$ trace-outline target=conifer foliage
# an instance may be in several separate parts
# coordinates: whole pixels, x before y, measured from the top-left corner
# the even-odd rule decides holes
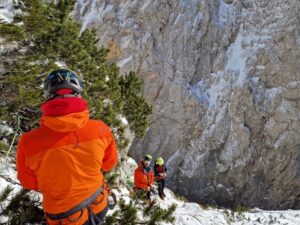
[[[108,50],[104,48],[98,48],[95,30],[87,29],[81,32],[81,24],[75,21],[70,15],[76,0],[43,1],[37,0],[21,0],[18,5],[23,10],[14,19],[13,24],[0,23],[0,35],[5,38],[6,43],[14,43],[14,48],[0,56],[5,70],[4,74],[0,75],[0,85],[2,89],[0,119],[8,121],[12,127],[16,122],[12,118],[12,112],[27,119],[21,121],[21,131],[26,131],[38,125],[38,120],[40,116],[39,106],[43,101],[42,82],[46,74],[50,71],[57,68],[57,62],[61,62],[66,67],[76,72],[84,79],[85,87],[84,97],[87,99],[92,117],[102,120],[115,129],[119,146],[124,147],[127,143],[123,135],[124,127],[120,120],[120,115],[124,115],[128,120],[130,127],[138,137],[143,137],[144,132],[148,125],[148,116],[151,112],[151,108],[144,100],[141,95],[141,83],[133,71],[127,75],[120,76],[118,67],[114,63],[109,64],[106,60]]]
[[[169,222],[173,223],[175,219],[173,215],[176,208],[175,204],[171,205],[168,209],[164,209],[160,208],[158,204],[154,201],[149,204],[145,202],[145,193],[141,193],[139,194],[133,194],[132,199],[127,205],[124,199],[121,199],[119,203],[119,209],[114,212],[111,216],[107,216],[105,220],[105,225],[134,225],[138,224],[151,225],[156,225],[162,221]],[[143,219],[138,218],[138,211],[142,211]]]
[[[40,201],[31,199],[28,191],[27,190],[23,190],[19,192],[11,199],[11,200],[9,204],[3,211],[1,215],[7,216],[10,220],[5,224],[10,225],[21,225],[31,223],[29,224],[40,223],[44,218],[44,213],[40,206]],[[13,189],[11,189],[7,191],[11,191]]]
[[[6,200],[9,195],[13,190],[14,189],[10,186],[6,186],[0,193],[0,204]]]
[[[127,118],[133,129],[138,136],[141,137],[144,135],[145,127],[149,126],[148,125],[148,121],[147,118],[148,116],[151,112],[151,108],[146,105],[145,105],[143,97],[141,96],[140,95],[142,91],[139,79],[138,78],[135,73],[131,72],[126,76],[122,77],[121,76],[120,84],[122,96],[126,99],[124,107],[124,114],[127,115]]]
[[[0,103],[0,121],[6,121],[8,125],[21,133],[38,126],[38,122],[41,115],[39,108],[43,100],[43,80],[50,71],[59,67],[57,62],[74,71],[84,80],[85,89],[84,98],[88,101],[91,117],[95,119],[101,119],[113,128],[120,151],[129,143],[124,136],[124,127],[119,116],[124,115],[128,120],[130,128],[139,138],[143,137],[145,130],[148,126],[148,117],[151,112],[151,108],[145,101],[141,95],[141,83],[134,71],[121,76],[116,64],[107,62],[106,57],[109,50],[97,47],[96,31],[91,29],[81,30],[81,25],[72,18],[71,13],[74,8],[75,0],[20,0],[15,2],[20,11],[15,17],[13,22],[9,24],[0,21],[0,44],[6,47],[6,52],[0,52],[0,86],[1,90]],[[26,191],[22,191],[12,200],[10,205],[2,213],[10,218],[11,224],[23,224],[43,221],[41,208],[32,201]],[[7,189],[1,195],[4,200],[11,190]]]

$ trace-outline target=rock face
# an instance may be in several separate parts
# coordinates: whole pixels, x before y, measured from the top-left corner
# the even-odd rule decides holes
[[[137,71],[144,82],[144,96],[153,107],[150,126],[143,140],[134,140],[129,154],[138,160],[148,152],[155,157],[161,156],[166,160],[169,170],[168,187],[194,201],[235,207],[239,205],[269,209],[300,208],[300,71],[300,2],[296,0],[195,0],[188,1],[172,0],[105,0],[78,0],[75,16],[83,22],[83,31],[87,26],[97,28],[99,44],[111,48],[109,59],[117,62],[122,72]]]

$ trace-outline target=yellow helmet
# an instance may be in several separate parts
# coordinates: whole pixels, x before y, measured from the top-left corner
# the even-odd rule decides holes
[[[160,166],[162,166],[164,163],[164,161],[162,157],[160,157],[156,159],[156,164]]]
[[[144,160],[151,161],[152,160],[152,156],[148,154],[146,156],[145,154]]]

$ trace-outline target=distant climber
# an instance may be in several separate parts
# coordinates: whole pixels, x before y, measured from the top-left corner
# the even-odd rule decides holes
[[[114,168],[118,160],[118,154],[114,138],[110,128],[101,121],[89,119],[89,112],[86,101],[81,96],[83,85],[82,80],[72,71],[64,69],[59,69],[51,72],[46,78],[44,84],[44,93],[46,98],[46,102],[42,104],[41,109],[43,113],[40,123],[40,127],[23,134],[19,141],[17,153],[17,166],[18,178],[25,189],[38,190],[43,194],[43,206],[46,216],[48,224],[92,225],[101,224],[108,210],[107,200],[108,192],[107,184],[105,183],[102,171],[105,172]]]
[[[160,198],[163,199],[165,198],[164,190],[165,186],[165,179],[167,175],[167,169],[164,163],[164,161],[162,157],[158,157],[155,162],[154,169],[155,181],[157,182],[158,186],[158,193]]]
[[[151,168],[151,164],[152,156],[150,155],[145,155],[144,159],[140,161],[138,168],[135,170],[134,175],[134,190],[137,191],[137,192],[141,190],[146,192],[146,198],[150,204],[151,200],[151,192],[154,192],[154,174]]]

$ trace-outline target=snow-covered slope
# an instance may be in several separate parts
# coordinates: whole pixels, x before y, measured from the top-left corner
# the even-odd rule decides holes
[[[8,22],[12,22],[14,14],[13,5],[13,0],[0,0],[0,21],[2,20]]]
[[[143,140],[136,139],[128,153],[137,160],[145,154],[151,154],[155,157],[163,157],[173,175],[169,181],[173,190],[195,201],[234,207],[241,205],[269,209],[300,209],[299,151],[300,97],[299,84],[300,32],[299,14],[300,0],[195,0],[191,1],[173,0],[163,1],[143,0],[118,0],[114,1],[92,0],[77,0],[76,16],[83,24],[83,28],[92,27],[97,30],[100,45],[110,48],[109,58],[119,64],[121,72],[137,71],[143,81],[144,98],[152,105],[151,125],[147,131]]]
[[[206,208],[194,203],[190,203],[179,200],[174,195],[170,190],[166,190],[166,194],[167,196],[165,201],[161,201],[161,200],[157,198],[161,207],[168,207],[173,203],[177,203],[177,208],[175,214],[176,220],[174,224],[180,225],[203,224],[212,224],[216,225],[221,224],[229,224],[240,225],[245,224],[249,225],[260,224],[275,224],[300,225],[300,211],[294,211],[290,210],[282,211],[262,211],[258,209],[252,209],[247,212],[239,213],[235,213],[229,210],[224,209]],[[277,101],[275,97],[280,94],[282,89],[275,87],[270,86],[265,87],[262,85],[260,83],[259,77],[254,77],[251,81],[254,86],[250,86],[251,94],[253,90],[254,96],[255,104],[259,106],[261,101],[260,96],[265,96],[265,101],[266,102],[262,101],[262,106],[266,105],[271,107],[279,105],[277,113],[279,113],[278,117],[285,117],[291,114],[290,118],[294,118],[292,113],[293,111],[289,112],[287,107],[284,107],[288,105],[284,100],[283,104],[276,103]],[[244,67],[237,67],[237,64],[233,63],[241,59],[240,56],[242,50],[239,46],[251,53],[252,49],[253,41],[258,44],[262,41],[264,41],[264,36],[260,36],[261,39],[257,40],[257,36],[251,36],[252,42],[248,41],[247,38],[238,33],[234,40],[235,40],[228,48],[228,56],[231,56],[230,60],[228,60],[226,65],[225,70],[241,70],[238,77],[236,84],[240,84],[244,79]],[[219,76],[221,73],[212,73],[212,80],[211,87],[216,87],[213,89],[201,86],[205,83],[197,82],[193,81],[194,85],[189,87],[193,95],[192,96],[196,95],[197,100],[201,100],[203,96],[201,90],[204,88],[209,95],[206,95],[210,98],[207,98],[208,106],[215,106],[218,98],[215,92],[222,93],[222,88],[219,89],[219,87],[223,87],[222,85],[218,86],[218,84],[222,84],[222,80],[223,76]],[[171,76],[167,79],[171,80],[164,83],[172,83],[171,88],[165,88],[164,90],[170,91],[170,99],[168,96],[167,100],[161,101],[164,107],[168,107],[168,105],[176,105],[175,110],[183,108],[182,105],[178,104],[177,94],[180,93],[184,96],[190,97],[180,90],[182,89],[178,87],[183,83],[179,83],[178,77],[172,78]],[[0,0],[0,18],[8,22],[12,20],[13,13],[12,0]],[[211,131],[216,132],[218,131],[218,133],[212,133],[214,140],[219,141],[217,134],[222,134],[222,129],[214,129],[216,123],[224,121],[224,117],[227,107],[221,109],[218,113],[211,129],[207,129],[208,133]],[[286,47],[293,46],[292,38],[291,37],[291,41],[288,34],[286,36],[286,31],[281,34],[277,34],[273,41],[277,45],[274,45],[274,49],[279,46],[288,45]],[[0,174],[5,175],[13,180],[17,181],[15,171],[12,164],[1,161],[0,163],[1,167]],[[287,156],[286,151],[279,152],[273,151],[269,154],[271,154],[267,160],[257,160],[265,164],[269,162],[273,165],[272,162],[277,161],[279,165],[285,158]],[[190,130],[186,130],[176,129],[176,132],[179,134],[178,130],[181,130],[186,135],[182,135],[182,137],[191,139],[190,145],[192,149],[197,145],[197,141],[192,141],[198,138],[198,133],[203,131],[200,129]],[[218,12],[219,18],[217,21],[218,26],[222,26],[226,23],[225,19],[226,10],[229,10],[229,6],[224,5],[223,1],[220,1],[220,5]],[[284,95],[289,100],[297,99],[298,93],[300,93],[296,90],[299,86],[299,81],[288,83],[287,87],[293,87],[295,90],[295,94],[288,92]],[[270,117],[268,121],[264,121],[267,125],[266,127],[271,136],[275,133],[274,136],[278,137],[276,130],[277,123],[273,122],[273,117]],[[125,187],[121,186],[117,189],[119,190],[118,195],[119,198],[124,198],[129,200],[129,190]],[[165,136],[164,134],[160,136],[167,142],[166,146],[170,146],[170,149],[177,149],[172,147],[171,143],[177,143],[173,139]],[[259,60],[264,61],[269,61],[268,51],[263,51],[260,55]],[[0,192],[10,183],[4,179],[0,177]],[[247,123],[245,123],[244,126],[237,126],[237,131],[241,130],[242,131],[247,134],[245,139],[249,140],[248,139],[248,135],[246,127]],[[254,74],[259,74],[259,70],[263,70],[265,68],[264,65],[257,64],[255,68]],[[167,70],[173,69],[175,62],[172,62],[172,57],[169,57],[170,63],[166,63],[163,65],[170,65],[170,68],[167,68]],[[151,79],[156,79],[157,75],[151,71],[150,71],[147,79],[151,81]],[[124,58],[119,65],[121,66],[127,65],[131,58]],[[164,95],[159,93],[165,93],[160,91],[162,85],[155,85],[155,87],[160,88],[157,92],[157,94],[149,95],[150,96],[155,96]],[[224,185],[223,187],[220,182],[216,187],[216,192],[222,193]],[[247,108],[242,112],[246,112],[242,115],[245,117],[245,121],[247,122],[247,111],[249,114],[254,113]],[[168,112],[167,108],[160,108],[158,107],[160,103],[158,101],[157,110],[161,113]],[[157,137],[161,134],[158,132],[153,132],[156,136],[150,137],[159,142],[161,139]],[[157,51],[153,52],[164,52],[160,50],[160,41],[155,41],[152,43],[156,43]],[[280,142],[287,135],[283,134],[285,135],[279,136],[276,146],[280,146]],[[111,16],[110,11],[111,7],[106,7],[106,11],[104,10],[106,16],[109,17]],[[188,158],[189,156],[193,163],[195,158],[200,160],[203,158],[199,157],[195,157],[189,153]],[[136,165],[130,159],[127,163],[133,169]],[[232,101],[237,108],[242,108],[238,101]],[[133,39],[127,39],[123,36],[124,41],[123,44],[129,43]],[[220,164],[218,164],[217,170],[223,171],[224,167]],[[166,132],[162,129],[159,129],[163,132],[167,133],[174,138],[174,135],[170,131]],[[281,177],[288,177],[290,173],[282,173],[278,174],[283,176]],[[297,128],[297,120],[293,120],[291,124]],[[14,193],[21,188],[17,185],[11,185],[15,187]],[[272,171],[283,171],[275,169],[265,169],[269,173]],[[259,122],[253,119],[254,120],[250,120],[252,126]],[[282,182],[279,179],[278,183],[278,187],[288,182]],[[199,114],[195,114],[191,115],[199,121]],[[186,40],[192,43],[198,43],[193,41],[188,38],[183,38],[183,40]],[[7,220],[2,216],[0,216],[0,222],[4,222]],[[198,105],[191,102],[191,108],[198,107]],[[174,158],[182,158],[179,153],[176,155],[176,151]],[[245,65],[246,61],[240,61],[238,65]],[[252,175],[251,179],[259,181],[261,183],[259,179]],[[190,115],[192,110],[183,112],[187,115]],[[273,59],[276,54],[275,54],[270,50],[270,56],[271,54]],[[147,34],[147,32],[142,32],[137,29],[137,34],[140,33]],[[159,120],[156,121],[168,128],[165,124]],[[225,153],[221,155],[225,160],[227,156]],[[253,10],[247,9],[243,9],[250,12],[256,12]],[[4,207],[9,202],[4,202],[2,206]],[[91,22],[86,20],[84,26]],[[176,62],[186,62],[186,60],[179,60]],[[204,2],[203,10],[207,11]],[[132,170],[130,170],[127,174],[132,175]],[[241,27],[240,32],[245,31],[243,27]],[[180,16],[175,20],[180,22]],[[134,52],[146,52],[142,49],[139,51]],[[256,183],[253,181],[253,185],[257,188]],[[250,19],[257,19],[253,15]],[[299,45],[299,38],[295,40]],[[160,60],[159,56],[154,58],[157,60]],[[295,73],[295,76],[289,76],[297,78],[297,73]],[[157,151],[157,146],[154,147],[153,150]],[[283,126],[282,129],[285,131],[287,128]],[[276,12],[276,7],[274,7],[274,15]],[[199,166],[199,164],[190,164],[191,165]],[[122,22],[122,15],[121,13],[120,21]],[[195,18],[201,19],[201,15]],[[264,94],[264,89],[267,89],[265,95]],[[143,44],[143,41],[141,46],[149,46]],[[264,74],[275,74],[265,72]],[[271,0],[269,4],[274,4]],[[183,65],[178,63],[178,67]],[[268,68],[273,68],[270,64]],[[178,148],[178,152],[183,149]],[[167,46],[168,49],[173,49],[169,47],[171,46]],[[277,63],[278,67],[282,64]],[[177,69],[173,71],[182,71]],[[171,118],[173,119],[174,115],[173,113]],[[0,206],[0,215],[2,210]],[[134,29],[139,27],[133,26]],[[147,1],[150,5],[151,1]],[[127,15],[135,15],[130,13]],[[277,26],[273,26],[273,27],[277,29]],[[293,38],[293,35],[291,34],[289,35]],[[289,57],[281,57],[284,59]],[[140,63],[136,63],[136,65],[140,65]],[[272,73],[273,69],[269,69]],[[295,114],[299,111],[295,110]],[[174,120],[172,120],[172,124],[174,124]],[[148,143],[156,143],[150,141]],[[180,33],[185,34],[185,31]],[[279,56],[284,56],[284,53]],[[145,57],[140,57],[144,60]],[[186,122],[185,120],[179,120],[181,121]],[[164,149],[163,146],[159,149]],[[129,28],[130,28],[130,23],[128,24]],[[289,48],[284,47],[285,50]],[[177,54],[176,51],[174,55],[178,55]],[[192,125],[198,123],[191,123]],[[295,132],[295,137],[297,134],[295,130]],[[228,161],[224,160],[224,162],[230,162]],[[282,2],[280,1],[273,1],[276,2]],[[138,57],[131,57],[134,58],[140,58]],[[270,142],[273,143],[271,138]],[[271,196],[267,195],[266,198]],[[284,7],[278,7],[284,9]],[[279,12],[277,15],[281,15]],[[292,60],[286,60],[292,62]],[[277,70],[277,66],[274,70]],[[152,89],[149,86],[148,89]],[[152,149],[147,147],[146,149]],[[188,160],[186,164],[189,164]],[[237,166],[243,166],[242,164]],[[272,19],[271,15],[269,18]],[[289,168],[287,167],[281,167],[284,168]],[[246,0],[242,2],[247,2]],[[193,6],[189,8],[194,8]],[[123,10],[125,8],[120,8]],[[180,41],[182,39],[177,39]],[[217,71],[219,69],[214,69]],[[267,82],[269,80],[266,78]],[[238,94],[234,96],[239,96]],[[219,98],[219,103],[221,102]],[[263,110],[268,110],[267,108]],[[160,118],[165,118],[164,116]],[[261,135],[256,135],[259,137]],[[294,140],[299,140],[298,138]],[[235,152],[230,152],[233,154]],[[231,157],[233,155],[228,155]],[[184,6],[181,7],[184,9]],[[292,42],[290,45],[289,42]],[[151,83],[158,84],[153,82]],[[145,39],[147,39],[145,35]],[[182,73],[185,74],[184,71]],[[181,77],[181,73],[179,74]],[[296,119],[299,117],[295,117]],[[194,178],[194,180],[198,180]],[[114,46],[113,44],[110,45]],[[184,1],[181,2],[184,3]],[[97,12],[94,13],[97,14]],[[218,67],[218,65],[215,66]],[[188,68],[188,66],[185,67]],[[190,171],[193,172],[193,170]]]
[[[159,202],[160,207],[165,209],[169,207],[173,204],[177,204],[177,207],[174,215],[176,219],[173,224],[180,225],[248,225],[269,224],[284,225],[282,224],[291,225],[300,225],[300,210],[268,211],[261,210],[257,208],[242,212],[237,212],[227,209],[218,209],[210,207],[205,207],[195,203],[192,203],[181,200],[170,190],[166,188],[165,192],[166,196],[165,200],[161,200],[157,195],[152,198]],[[137,166],[136,162],[129,157],[126,163],[125,161],[125,169],[124,173],[132,175],[129,177],[133,182],[133,175],[134,170]],[[129,203],[130,198],[129,195],[129,191],[125,186],[120,186],[116,192],[118,199],[122,198]],[[171,224],[162,222],[161,225],[169,225]]]
[[[9,201],[14,194],[21,190],[21,186],[14,184],[10,182],[3,178],[5,177],[9,180],[15,181],[18,182],[16,176],[16,172],[14,166],[15,165],[11,163],[9,159],[4,158],[0,158],[0,176],[1,174],[0,181],[0,195],[1,197],[1,193],[5,190],[5,188],[9,186],[14,188],[14,189],[11,194],[6,201],[2,202],[0,202],[0,224],[1,224],[7,221],[7,219],[6,217],[1,215],[3,208],[5,208],[9,203]]]
[[[164,201],[157,196],[152,197],[159,203],[160,207],[166,209],[175,203],[177,206],[176,210],[174,214],[175,218],[175,222],[173,224],[180,225],[254,225],[263,224],[284,225],[300,225],[300,210],[270,211],[265,211],[258,209],[252,209],[246,212],[236,212],[226,209],[219,209],[208,207],[204,207],[198,204],[186,202],[179,199],[175,196],[173,192],[168,189],[165,190],[166,197]],[[1,158],[1,167],[0,174],[8,177],[17,182],[16,176],[15,165],[9,161],[4,162]],[[130,157],[125,164],[123,172],[129,175],[129,179],[133,180],[133,170],[138,166]],[[123,198],[127,203],[130,200],[128,187],[121,186],[114,190],[118,199]],[[13,194],[20,190],[20,185],[14,185],[2,178],[0,178],[0,194],[8,184],[15,188]],[[6,222],[8,218],[1,216],[2,208],[0,207],[0,223]],[[7,201],[0,206],[4,207],[9,203]],[[160,225],[171,225],[171,224],[162,222]],[[109,214],[113,213],[109,210]],[[140,218],[141,222],[142,218]]]

